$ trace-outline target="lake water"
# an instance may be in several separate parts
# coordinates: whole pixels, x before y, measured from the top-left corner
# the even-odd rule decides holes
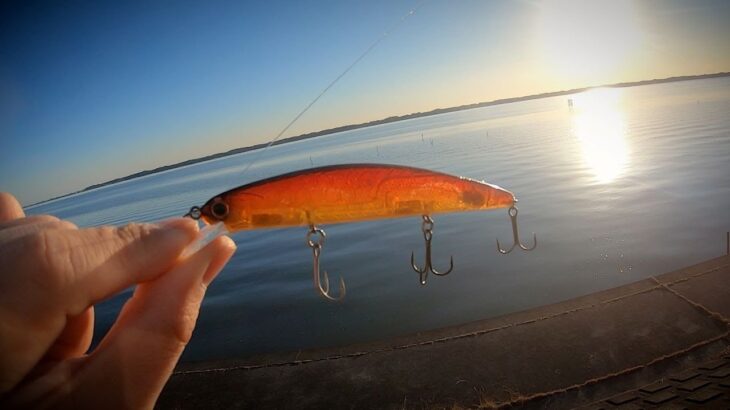
[[[618,89],[601,89],[579,94],[474,109],[382,125],[270,147],[245,174],[240,173],[258,152],[245,153],[140,178],[28,208],[30,214],[49,213],[84,226],[153,221],[184,214],[190,208],[227,189],[262,178],[314,166],[367,162],[414,166],[484,180],[512,190],[519,198],[521,234],[527,243],[535,231],[540,245],[532,252],[515,251],[506,256],[496,252],[495,238],[510,245],[512,232],[506,210],[436,216],[433,244],[435,268],[447,266],[449,254],[454,256],[455,270],[447,277],[430,276],[427,286],[420,286],[409,260],[412,250],[421,265],[424,248],[420,217],[328,226],[322,264],[333,280],[342,274],[349,290],[344,303],[326,302],[315,293],[311,280],[311,251],[304,243],[306,228],[263,230],[233,234],[239,250],[208,291],[193,338],[182,360],[239,358],[262,352],[289,351],[370,341],[497,316],[579,296],[693,264],[725,253],[725,232],[730,230],[730,77]],[[98,305],[96,341],[108,329],[131,290]]]

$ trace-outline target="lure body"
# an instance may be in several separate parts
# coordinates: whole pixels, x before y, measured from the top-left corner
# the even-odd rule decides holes
[[[201,218],[210,224],[222,221],[229,232],[266,228],[300,226],[311,226],[443,213],[485,210],[513,206],[516,201],[512,193],[497,186],[474,180],[412,167],[374,164],[350,164],[321,167],[294,172],[251,183],[223,193],[209,200],[201,209]]]

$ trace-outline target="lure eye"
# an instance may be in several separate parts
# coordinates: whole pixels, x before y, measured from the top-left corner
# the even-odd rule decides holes
[[[216,198],[214,202],[210,207],[211,213],[216,219],[222,220],[227,217],[229,212],[229,208],[227,204],[220,198]]]

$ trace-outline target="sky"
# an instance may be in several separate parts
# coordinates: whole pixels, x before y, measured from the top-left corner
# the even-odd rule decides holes
[[[730,2],[723,0],[629,0],[475,1],[418,0],[334,1],[208,1],[133,1],[3,2],[0,6],[0,191],[12,192],[24,206],[139,171],[271,140],[278,132],[386,31],[378,45],[312,107],[283,137],[392,116],[485,101],[602,84],[730,71]],[[399,23],[412,9],[416,12]]]

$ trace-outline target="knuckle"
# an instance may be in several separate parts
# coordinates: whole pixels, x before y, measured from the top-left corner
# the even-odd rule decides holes
[[[29,251],[31,258],[39,264],[39,268],[44,269],[48,269],[52,262],[48,260],[50,255],[48,248],[52,246],[48,237],[48,233],[45,231],[37,231],[39,232],[34,232],[28,235],[23,238],[24,242],[23,247]]]
[[[183,344],[183,346],[187,345],[191,338],[198,315],[198,309],[186,308],[180,316],[178,320],[173,321],[174,324],[171,330],[171,335],[177,343]]]
[[[69,271],[68,260],[68,250],[53,232],[44,230],[28,235],[25,239],[24,247],[30,251],[30,257],[35,262],[37,269],[30,271],[31,279],[41,288],[51,290],[58,290],[63,288],[67,283],[66,277]]]
[[[102,227],[92,228],[95,233],[100,241],[107,241],[111,239],[118,234],[119,229],[109,226],[100,226]]]
[[[139,237],[138,232],[136,228],[137,224],[135,223],[131,223],[120,227],[116,229],[116,234],[122,239],[126,242],[131,242],[135,240]]]
[[[186,346],[191,339],[198,316],[200,310],[193,304],[187,304],[179,310],[174,320],[170,320],[166,322],[161,330],[165,336],[171,349],[173,349]]]
[[[121,227],[117,228],[116,232],[122,239],[128,242],[132,242],[143,239],[151,235],[153,229],[150,225],[146,224],[134,223],[130,223]]]

